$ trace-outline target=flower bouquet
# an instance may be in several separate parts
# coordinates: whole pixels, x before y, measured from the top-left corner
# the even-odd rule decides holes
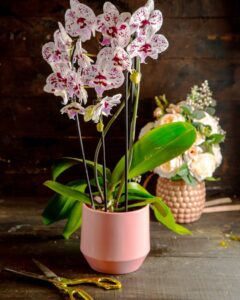
[[[172,213],[162,199],[146,191],[134,178],[180,155],[192,145],[196,137],[195,128],[190,124],[181,122],[162,126],[153,130],[135,143],[136,122],[139,102],[141,75],[140,66],[149,57],[157,60],[159,54],[167,49],[168,43],[164,36],[156,33],[162,25],[162,13],[154,8],[154,0],[149,0],[145,6],[140,8],[132,14],[126,12],[120,13],[112,3],[106,2],[103,7],[103,13],[97,16],[90,7],[75,0],[70,0],[70,6],[65,15],[65,27],[59,22],[59,28],[54,34],[54,41],[44,45],[42,51],[43,57],[51,65],[52,71],[43,90],[63,98],[61,112],[76,122],[80,145],[81,158],[64,158],[54,167],[52,179],[43,183],[49,188],[56,192],[43,213],[43,220],[46,225],[62,219],[67,219],[63,234],[66,239],[81,226],[81,250],[93,269],[110,273],[126,273],[137,269],[143,261],[149,250],[149,205],[153,210],[156,218],[171,230],[183,234],[190,233],[187,229],[175,223]],[[106,146],[105,137],[115,120],[124,109],[125,115],[124,119],[125,139],[125,152],[113,169],[107,168]],[[83,121],[95,124],[99,139],[93,161],[86,160],[81,125]],[[63,184],[58,181],[61,174],[76,164],[83,164],[85,172],[85,179],[77,179]],[[82,44],[93,38],[100,49],[98,53],[89,53]],[[124,85],[124,96],[120,93],[109,96],[108,92],[119,88]],[[89,173],[89,167],[95,171],[92,179]],[[90,96],[89,89],[95,96]]]
[[[204,207],[205,201],[205,188],[204,181],[213,181],[218,179],[213,177],[213,173],[222,161],[222,157],[219,143],[224,142],[225,133],[220,126],[218,117],[214,116],[215,112],[216,101],[212,97],[212,93],[208,85],[208,81],[204,81],[201,86],[196,86],[192,87],[191,92],[187,97],[185,101],[182,101],[176,104],[169,104],[164,95],[156,98],[157,107],[153,113],[157,121],[148,123],[140,132],[140,137],[153,128],[159,128],[166,124],[171,124],[175,122],[187,122],[191,124],[196,128],[197,134],[196,140],[192,146],[182,154],[167,162],[156,167],[153,171],[159,175],[156,194],[162,196],[164,200],[172,210],[176,219],[180,223],[187,223],[195,220],[199,218]]]

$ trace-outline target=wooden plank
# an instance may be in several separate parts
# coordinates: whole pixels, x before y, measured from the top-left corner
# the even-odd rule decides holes
[[[169,40],[170,46],[164,57],[169,58],[175,57],[186,58],[235,58],[239,58],[240,54],[237,48],[240,39],[240,35],[232,29],[232,20],[228,19],[197,19],[187,18],[185,19],[165,19],[161,31]],[[0,52],[1,57],[41,57],[41,46],[48,41],[53,39],[53,34],[57,27],[57,22],[60,20],[55,17],[44,17],[40,18],[31,16],[23,19],[12,17],[0,17],[1,26],[0,41],[2,45]],[[89,52],[94,51],[94,40],[88,46]]]
[[[212,0],[182,0],[169,0],[167,1],[159,0],[154,2],[157,9],[161,9],[166,17],[222,17],[236,15],[234,16],[239,16],[239,4],[238,0],[231,0],[230,2],[225,0],[218,1]],[[49,14],[54,15],[61,16],[69,6],[69,0],[63,0],[60,2],[56,0],[49,1],[31,0],[22,0],[20,6],[18,0],[5,0],[2,4],[1,15],[6,16],[16,15],[19,16],[48,16]],[[147,0],[137,0],[133,1],[121,0],[117,0],[113,3],[122,11],[128,11],[133,12],[139,7],[145,4]],[[96,13],[101,13],[104,0],[97,1],[91,1],[91,6]],[[89,1],[83,0],[81,2],[89,5]]]

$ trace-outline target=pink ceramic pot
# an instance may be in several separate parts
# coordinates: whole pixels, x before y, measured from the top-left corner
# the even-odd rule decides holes
[[[141,266],[150,250],[150,239],[149,216],[149,206],[146,206],[140,209],[134,211],[117,213],[106,212],[92,209],[85,205],[83,205],[81,235],[81,251],[91,267],[93,269],[99,272],[111,274],[123,274],[135,271]]]

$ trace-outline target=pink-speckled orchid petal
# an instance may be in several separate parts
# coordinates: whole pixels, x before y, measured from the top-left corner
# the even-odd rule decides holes
[[[67,113],[66,114],[68,115],[69,119],[71,119],[75,120],[75,116],[76,118],[77,114],[79,114],[83,115],[85,113],[85,109],[82,107],[80,103],[76,102],[71,102],[70,104],[66,105],[60,110],[61,114]]]
[[[128,47],[127,50],[131,57],[140,57],[142,63],[144,63],[146,58],[149,56],[150,57],[154,59],[157,59],[159,53],[161,53],[167,49],[168,47],[168,42],[166,38],[162,35],[158,34],[154,34],[154,32],[151,26],[145,36],[141,36],[136,38]]]
[[[98,16],[97,17],[97,31],[101,32],[105,37],[111,37],[112,35],[115,31],[115,27],[119,17],[119,13],[116,7],[110,2],[105,2],[103,8],[103,14],[101,14]],[[110,44],[110,42],[108,43],[107,44],[105,40],[104,46]]]
[[[160,34],[156,34],[152,37],[151,42],[152,48],[157,51],[158,54],[163,52],[168,48],[169,44],[169,43],[165,36],[164,36]]]
[[[110,63],[111,63],[113,56],[114,49],[110,47],[103,47],[100,51],[97,56],[96,65],[102,66],[107,64]]]
[[[115,5],[110,2],[105,2],[103,6],[103,10],[104,14],[107,14],[105,15],[109,14],[111,15],[111,19],[115,20],[118,19],[119,15],[119,12]]]
[[[152,0],[148,0],[146,4],[145,5],[145,6],[148,10],[150,13],[154,10],[154,1]]]
[[[111,115],[111,110],[114,106],[118,105],[121,101],[120,100],[122,96],[121,94],[116,94],[118,95],[115,95],[111,97],[107,96],[105,97],[101,100],[102,104],[102,113],[104,116],[108,116]]]
[[[108,74],[108,80],[110,84],[107,89],[118,88],[124,83],[124,77],[123,72],[116,67],[109,67],[109,69],[106,69],[106,73]]]
[[[149,20],[150,13],[147,7],[142,7],[140,8],[134,12],[131,18],[129,23],[131,31],[131,33],[133,33],[140,30],[141,29],[145,28],[145,26],[149,25]]]
[[[84,89],[80,74],[75,72],[76,71],[70,71],[67,77],[67,92],[69,96],[70,97],[74,99],[75,98],[77,98],[80,103],[84,102],[85,105],[87,101],[87,94],[85,89]]]
[[[95,32],[96,21],[96,17],[92,9],[86,5],[85,5],[74,0],[75,1],[71,1],[71,9],[66,10],[65,19],[65,25],[67,33],[71,36],[76,37],[80,36],[81,40],[84,42],[90,39],[93,32],[93,36]]]
[[[128,24],[126,23],[119,23],[121,24],[117,24],[117,32],[116,37],[113,38],[118,46],[124,48],[129,44],[131,37],[130,28]]]
[[[77,63],[79,68],[78,70],[81,71],[84,69],[88,68],[94,61],[87,55],[86,56],[87,51],[86,50],[82,48],[82,44],[80,39],[79,39],[76,44],[76,47],[73,56],[73,62],[74,64]]]
[[[67,83],[67,79],[62,77],[60,73],[52,73],[47,77],[46,84],[44,87],[44,91],[48,93],[52,93],[56,96],[61,96],[63,99],[63,104],[67,104],[68,100],[67,91],[66,93]]]
[[[104,91],[119,87],[123,84],[124,80],[124,76],[122,72],[122,71],[110,64],[105,61],[104,60],[103,65],[93,65],[88,68],[84,71],[82,79],[86,83],[90,86],[94,88],[98,96],[101,97]]]
[[[73,42],[73,41],[69,35],[67,33],[63,25],[59,22],[58,21],[59,29],[59,35],[54,38],[55,42],[55,43],[59,49],[71,49]]]
[[[96,104],[93,110],[93,113],[92,118],[93,122],[98,123],[102,115],[108,117],[110,114],[111,116],[111,110],[112,108],[120,103],[120,100],[122,96],[121,94],[118,94],[111,97],[107,96],[103,98],[100,102]]]
[[[49,42],[44,45],[43,44],[42,51],[42,55],[45,60],[50,64],[52,63],[56,63],[61,61],[61,53],[58,49],[58,52],[57,50],[54,43],[53,42]]]
[[[82,80],[85,86],[86,85],[92,86],[94,85],[93,81],[95,77],[96,77],[98,73],[98,69],[96,65],[92,65],[87,68],[83,70],[82,75]]]
[[[129,43],[130,39],[130,29],[128,25],[128,23],[130,19],[130,13],[122,13],[120,16],[117,9],[112,3],[108,2],[106,2],[103,7],[104,13],[98,16],[97,19],[97,28],[96,30],[102,33],[103,37],[103,39],[101,43],[102,46],[107,46],[111,44],[113,39],[117,45],[124,47]]]
[[[124,12],[120,14],[118,21],[122,23],[129,23],[129,22],[131,18],[131,13],[127,12]]]
[[[144,36],[140,36],[136,38],[132,41],[132,42],[127,48],[127,52],[128,52],[131,58],[138,56],[141,57],[141,53],[140,51],[141,47],[145,44],[146,40]],[[141,60],[143,62],[144,60],[145,59]],[[143,57],[144,59],[144,56]]]
[[[162,13],[158,10],[155,10],[151,12],[149,20],[150,25],[153,29],[155,33],[156,32],[161,28],[163,21]]]
[[[116,47],[113,52],[113,56],[112,61],[114,66],[121,69],[122,71],[126,70],[131,71],[132,62],[130,56],[124,49],[120,47]]]

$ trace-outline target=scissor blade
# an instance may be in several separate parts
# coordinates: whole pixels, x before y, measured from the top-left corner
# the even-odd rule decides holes
[[[4,268],[5,271],[13,273],[19,275],[27,277],[36,279],[46,281],[48,281],[48,277],[47,279],[46,276],[42,275],[39,275],[34,273],[22,271],[19,271],[8,268]]]
[[[45,275],[48,278],[53,278],[57,279],[60,277],[58,276],[47,267],[38,261],[34,259],[33,260],[33,261]]]

